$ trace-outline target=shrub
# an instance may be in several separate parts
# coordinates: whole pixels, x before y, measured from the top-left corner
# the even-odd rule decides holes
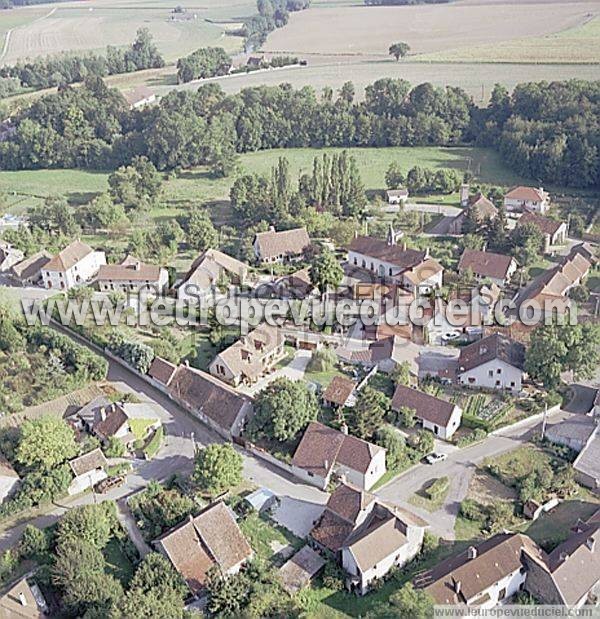
[[[473,499],[469,499],[467,498],[462,501],[460,505],[460,514],[465,518],[472,521],[480,521],[484,519],[485,515],[485,507]]]
[[[329,589],[336,591],[340,591],[344,589],[345,578],[345,574],[337,564],[331,561],[328,561],[325,566],[322,575],[322,581],[324,586]]]
[[[24,530],[19,545],[19,552],[21,557],[27,559],[43,553],[47,551],[49,547],[49,541],[44,531],[32,525],[27,525]]]
[[[435,480],[425,491],[431,500],[439,497],[448,490],[450,481],[448,477],[442,477]]]

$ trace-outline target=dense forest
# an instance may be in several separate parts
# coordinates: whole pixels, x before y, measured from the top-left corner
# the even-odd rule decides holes
[[[234,169],[236,153],[276,148],[447,145],[474,143],[496,147],[510,166],[526,176],[561,185],[591,187],[600,185],[600,82],[571,81],[530,83],[517,86],[511,96],[501,85],[495,88],[488,108],[477,108],[465,92],[457,87],[437,88],[426,82],[414,87],[404,80],[382,78],[366,88],[364,101],[356,102],[354,86],[347,82],[336,94],[328,87],[319,96],[310,86],[294,90],[289,84],[248,88],[235,95],[226,95],[217,84],[205,84],[195,92],[170,92],[158,105],[131,112],[118,92],[107,88],[100,78],[92,78],[81,88],[64,87],[56,94],[43,96],[14,117],[14,128],[0,136],[0,165],[5,169],[27,169],[55,167],[113,168],[130,162],[135,156],[145,156],[161,170],[207,164],[217,174],[225,175]]]
[[[82,81],[91,76],[103,77],[109,75],[132,72],[150,68],[159,68],[164,66],[164,61],[157,48],[148,29],[142,28],[137,31],[135,40],[130,47],[124,49],[108,46],[104,55],[89,52],[81,55],[71,54],[64,54],[38,58],[17,63],[17,65],[0,67],[0,94],[20,83],[20,87],[39,89],[70,84]],[[9,91],[4,96],[14,93]]]

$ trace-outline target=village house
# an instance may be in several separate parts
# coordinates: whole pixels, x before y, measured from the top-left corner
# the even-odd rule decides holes
[[[74,475],[74,479],[71,482],[68,489],[68,494],[72,495],[80,493],[93,486],[107,477],[106,469],[108,464],[106,459],[100,448],[95,449],[69,461],[70,467]]]
[[[425,308],[423,316],[423,340],[430,344],[440,345],[447,343],[449,337],[454,338],[456,334],[464,335],[468,339],[477,339],[483,334],[483,325],[492,320],[495,306],[501,295],[501,289],[494,283],[488,285],[484,284],[468,289],[459,289],[452,292],[447,302],[442,298],[437,298],[431,308]]]
[[[343,376],[335,375],[323,393],[322,397],[324,405],[331,408],[341,408],[354,405],[356,401],[355,391],[357,386],[355,382]]]
[[[335,351],[339,359],[347,363],[359,365],[368,370],[377,367],[381,372],[388,373],[392,372],[398,364],[404,360],[403,352],[409,342],[404,338],[397,335],[391,335],[369,343],[367,347],[362,349],[339,347]]]
[[[168,285],[168,272],[166,268],[144,263],[132,256],[127,256],[120,264],[102,265],[98,271],[97,280],[99,290],[107,292],[112,291],[140,293],[149,293],[160,294]]]
[[[26,576],[21,578],[16,582],[11,583],[0,592],[0,616],[3,619],[45,619],[50,616],[49,613],[48,605],[40,589],[36,583],[32,581],[30,576]]]
[[[172,399],[189,412],[208,425],[228,440],[240,435],[246,422],[253,416],[253,402],[252,398],[242,395],[226,384],[207,373],[185,365],[174,366],[163,359],[155,358],[149,370],[148,375],[152,383],[167,394]]]
[[[366,490],[370,489],[386,472],[386,449],[348,434],[345,427],[340,431],[318,422],[311,422],[306,429],[292,459],[292,469],[295,475],[324,490],[334,476]]]
[[[78,285],[88,282],[95,277],[101,266],[106,264],[106,257],[104,251],[96,251],[86,244],[78,240],[69,245],[51,259],[42,270],[43,287],[50,289],[68,290]]]
[[[511,189],[504,197],[504,205],[507,211],[511,212],[520,211],[533,211],[543,215],[550,209],[550,195],[542,188],[538,188],[523,186],[518,186]]]
[[[277,232],[272,225],[268,231],[256,233],[253,243],[253,247],[257,261],[264,263],[278,263],[292,261],[301,258],[310,245],[311,242],[306,228],[298,228],[290,230]]]
[[[462,409],[456,405],[413,388],[399,384],[396,388],[392,400],[391,407],[396,413],[405,408],[413,411],[416,419],[420,422],[423,428],[431,431],[439,438],[449,441],[460,426],[462,415]]]
[[[240,339],[231,346],[218,354],[209,366],[210,374],[234,386],[241,384],[252,384],[271,371],[277,363],[285,354],[284,347],[285,341],[282,331],[276,327],[264,323],[246,335],[242,335]]]
[[[544,238],[544,253],[549,252],[551,246],[564,245],[567,240],[568,231],[566,222],[547,218],[540,215],[534,212],[526,212],[520,218],[517,225],[522,226],[526,224],[534,224],[540,231]]]
[[[490,609],[511,598],[525,587],[527,572],[524,555],[528,551],[537,556],[541,551],[529,537],[519,534],[501,533],[439,563],[432,569],[417,576],[414,581],[415,587],[422,589],[432,597],[436,605],[449,605],[472,606],[482,609]]]
[[[12,466],[4,456],[0,454],[0,503],[13,494],[13,493],[20,482],[19,476]]]
[[[214,296],[220,285],[232,285],[241,286],[249,280],[249,266],[220,251],[213,249],[208,249],[195,259],[183,280],[178,286],[177,293],[178,300],[198,303]]]
[[[408,189],[404,188],[399,188],[397,189],[387,190],[386,193],[389,205],[403,205],[407,202],[409,195]]]
[[[504,390],[517,394],[521,391],[524,370],[525,346],[498,333],[494,333],[461,349],[458,361],[457,374],[457,380],[460,385],[471,387]]]
[[[589,488],[600,495],[600,426],[595,422],[595,427],[573,463],[573,468],[575,472],[575,478],[581,484]]]
[[[480,192],[473,195],[468,195],[468,184],[466,187],[466,195],[461,195],[461,205],[464,209],[454,217],[450,223],[448,233],[452,235],[459,235],[463,234],[463,226],[468,214],[476,222],[481,224],[487,219],[494,219],[498,214],[498,210],[492,202]]]
[[[573,303],[568,295],[572,289],[582,284],[592,268],[592,262],[586,257],[585,250],[578,250],[579,245],[571,250],[569,255],[562,259],[561,263],[538,276],[519,293],[515,302],[518,308],[525,304],[541,312],[541,317],[554,315],[554,313],[563,314],[572,309]]]
[[[144,436],[139,436],[142,440],[161,425],[159,408],[158,404],[148,402],[136,403],[122,402],[112,403],[104,395],[94,399],[68,418],[73,427],[79,431],[83,430],[96,437],[105,445],[112,439],[119,439],[127,449],[131,449],[138,437],[132,429],[132,425],[136,424],[144,428]]]
[[[526,552],[524,556],[525,567],[527,571],[527,579],[525,583],[525,589],[544,604],[557,605],[578,609],[587,604],[597,606],[600,600],[600,509],[585,522],[579,521],[573,528],[569,537],[548,554],[541,552]]]
[[[359,236],[352,241],[348,249],[347,263],[352,267],[365,269],[384,280],[389,280],[400,285],[407,290],[416,294],[426,294],[433,290],[441,287],[443,279],[443,267],[436,261],[429,257],[429,252],[407,248],[405,244],[401,246],[395,244],[395,238],[388,238],[387,242],[373,237]]]
[[[153,542],[154,547],[169,560],[175,569],[184,579],[193,595],[199,596],[203,594],[208,572],[215,567],[224,576],[235,575],[253,556],[252,549],[240,529],[230,508],[224,502],[220,501],[211,505],[195,516],[190,515],[182,522]]]
[[[507,285],[516,271],[518,266],[513,257],[495,253],[470,249],[465,249],[460,259],[458,266],[458,271],[461,276],[472,275],[478,282],[489,282],[496,285],[501,288]]]
[[[47,251],[40,251],[25,259],[15,264],[10,268],[9,273],[10,278],[15,282],[23,286],[34,285],[41,283],[42,279],[42,271],[47,264],[51,261],[52,257]]]
[[[374,496],[358,488],[348,484],[340,484],[330,496],[326,508],[310,534],[311,543],[327,554],[332,555],[348,574],[346,584],[348,589],[361,595],[366,594],[374,582],[382,578],[394,567],[402,567],[418,554],[422,546],[425,529],[429,526],[425,521],[410,512],[381,502]]]
[[[130,110],[139,109],[151,104],[155,103],[157,98],[155,93],[145,86],[142,85],[123,93],[123,95],[128,105]]]
[[[276,297],[282,299],[304,299],[309,297],[315,293],[316,289],[310,278],[310,268],[303,268],[291,274],[283,276],[277,279],[271,289]]]
[[[22,251],[15,248],[7,242],[0,241],[0,273],[6,273],[16,264],[24,259],[24,254]]]

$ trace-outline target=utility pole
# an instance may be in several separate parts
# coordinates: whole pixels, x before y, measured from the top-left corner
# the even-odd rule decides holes
[[[545,404],[543,419],[541,436],[542,440],[544,439],[546,430],[547,419],[548,409],[547,404]]]

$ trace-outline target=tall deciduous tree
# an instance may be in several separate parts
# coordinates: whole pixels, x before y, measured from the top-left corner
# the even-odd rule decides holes
[[[60,419],[47,415],[38,419],[25,421],[21,427],[19,441],[15,455],[18,462],[27,467],[49,470],[77,455],[78,451],[73,430],[66,422]]]
[[[317,418],[318,406],[316,396],[310,391],[305,383],[284,378],[279,378],[271,383],[267,388],[258,394],[255,404],[255,415],[251,423],[251,430],[253,434],[263,435],[269,438],[284,441],[292,439],[310,422]]]
[[[360,392],[356,404],[352,409],[348,417],[348,424],[352,433],[364,439],[368,439],[372,438],[376,431],[384,424],[385,416],[390,406],[390,399],[383,393],[374,389],[369,386],[365,386]]]
[[[229,444],[212,444],[198,451],[195,458],[194,480],[200,487],[204,491],[214,495],[231,488],[241,482],[243,462],[241,455]]]
[[[310,276],[311,282],[324,294],[329,290],[337,288],[341,282],[344,274],[341,265],[331,250],[324,248],[321,252],[315,256],[311,263]]]
[[[389,48],[389,54],[395,57],[396,61],[399,61],[400,58],[406,56],[410,50],[410,46],[404,42],[393,43]]]

